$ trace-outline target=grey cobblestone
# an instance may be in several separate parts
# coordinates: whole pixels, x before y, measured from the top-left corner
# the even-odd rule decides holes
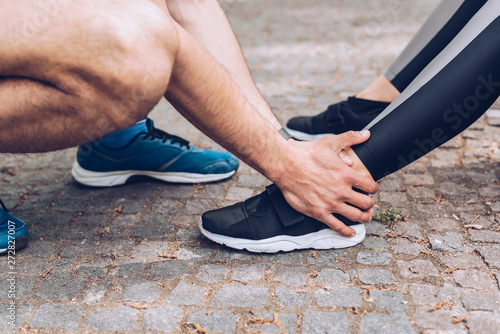
[[[15,293],[15,299],[17,300],[26,298],[31,292],[33,288],[35,281],[34,279],[21,279],[9,280],[5,279],[0,282],[0,299],[8,299],[10,294]],[[15,289],[10,287],[14,286]]]
[[[146,330],[154,330],[172,332],[176,330],[179,326],[179,324],[182,319],[182,309],[176,306],[165,306],[163,307],[146,309],[143,321],[142,328]]]
[[[439,272],[431,261],[425,260],[413,260],[411,261],[397,261],[397,264],[400,270],[400,274],[404,277],[409,278],[419,277],[434,276],[439,276]]]
[[[442,235],[437,235],[433,234],[429,236],[429,240],[432,249],[446,253],[454,252],[459,251],[464,251],[465,249],[463,245],[464,240],[463,236],[457,233],[451,232],[447,232]]]
[[[325,282],[330,283],[346,283],[350,281],[350,277],[349,274],[344,272],[345,271],[334,269],[329,269],[325,268],[320,271],[315,280],[316,282],[321,283]]]
[[[123,331],[132,329],[136,324],[137,320],[138,310],[131,307],[121,306],[116,307],[111,307],[98,310],[90,313],[86,320],[86,326],[100,330],[118,331],[121,330]]]
[[[226,200],[237,201],[242,201],[247,199],[248,198],[253,196],[254,194],[253,190],[248,188],[236,187],[231,187],[228,191],[226,195]]]
[[[104,296],[110,283],[109,281],[103,281],[105,282],[100,282],[86,290],[83,291],[84,297],[83,302],[87,304],[96,303],[100,301]]]
[[[27,305],[23,305],[16,307],[14,304],[14,308],[16,308],[15,313],[12,309],[10,302],[4,304],[0,304],[0,329],[15,329],[21,324],[23,324],[30,314],[33,307]]]
[[[332,266],[335,267],[340,267],[340,264],[336,261],[340,260],[344,260],[348,252],[341,250],[329,250],[322,252],[314,251],[307,255],[307,262],[311,264]]]
[[[112,263],[111,259],[105,258],[97,258],[91,263],[87,263],[81,264],[76,267],[77,272],[83,275],[93,277],[102,277],[106,275],[108,271],[108,266]]]
[[[205,293],[210,289],[208,288],[180,281],[174,289],[167,298],[168,302],[177,305],[201,305],[204,298],[205,298]]]
[[[469,329],[469,333],[474,334],[491,334],[500,332],[500,322],[497,314],[485,313],[484,312],[473,314],[468,316],[467,322],[467,326]]]
[[[137,275],[141,274],[145,267],[145,261],[141,259],[132,259],[129,261],[116,261],[115,266],[116,264],[116,268],[112,271],[115,276],[128,278],[129,277],[137,276]]]
[[[386,291],[372,290],[369,292],[370,298],[374,299],[376,309],[387,311],[402,311],[406,308],[404,295],[400,292],[394,291]]]
[[[500,233],[488,230],[473,230],[470,237],[471,241],[475,242],[496,243],[500,243]]]
[[[492,245],[490,246],[483,246],[477,247],[477,250],[488,266],[489,268],[496,269],[500,269],[500,245]]]
[[[406,254],[416,256],[420,254],[424,249],[421,244],[412,242],[407,239],[401,239],[399,238],[395,240],[395,245],[394,243],[393,249],[395,253]]]
[[[389,246],[388,242],[385,239],[377,237],[367,237],[363,242],[363,246],[368,249],[378,250],[382,250],[388,248]]]
[[[362,301],[360,293],[361,293],[360,289],[356,287],[342,286],[337,285],[333,286],[326,286],[323,290],[319,290],[315,291],[314,296],[316,298],[318,306],[345,306],[349,307],[356,306],[361,306]]]
[[[43,299],[48,300],[69,300],[81,292],[85,284],[85,280],[82,278],[74,278],[70,280],[59,278],[54,278],[52,279],[48,279],[42,282],[36,293],[37,296]]]
[[[373,284],[394,284],[391,277],[392,275],[391,271],[384,269],[359,269],[358,272],[359,280],[364,284],[372,285]]]
[[[227,266],[217,265],[207,265],[200,268],[199,268],[197,277],[201,281],[209,283],[214,283],[221,280],[225,279],[229,272],[229,268]]]
[[[148,273],[153,276],[159,277],[163,279],[174,279],[182,277],[191,273],[191,269],[189,263],[186,261],[180,261],[162,261],[153,263]]]
[[[210,249],[191,247],[181,246],[179,250],[177,250],[172,254],[175,256],[180,260],[190,260],[197,261],[206,260],[210,257],[213,252],[214,251]]]
[[[261,308],[270,296],[268,289],[262,286],[246,285],[225,285],[216,294],[212,304],[216,305],[225,306],[248,307]]]
[[[392,253],[386,252],[359,252],[357,256],[357,262],[361,264],[376,265],[385,265],[389,264],[392,259]]]
[[[218,333],[222,334],[227,333],[234,333],[236,326],[236,316],[229,311],[212,310],[214,311],[202,311],[190,314],[188,317],[188,322],[198,323],[199,325],[210,333]]]
[[[231,278],[236,281],[246,283],[252,280],[258,280],[264,277],[265,271],[268,266],[264,264],[253,264],[251,265],[241,265],[235,268],[231,274]]]
[[[127,240],[114,240],[110,241],[104,241],[100,243],[97,247],[96,254],[101,255],[112,255],[112,253],[118,256],[124,256],[132,252],[135,245],[133,241]]]
[[[297,292],[296,290],[285,288],[287,287],[277,286],[275,290],[278,302],[282,305],[288,308],[301,307],[305,305],[311,297],[311,294],[304,291]]]
[[[465,308],[469,311],[500,311],[500,293],[496,292],[469,291],[467,290],[462,292],[462,296],[461,301]]]
[[[75,258],[81,256],[88,256],[93,255],[93,254],[95,250],[96,242],[91,241],[87,241],[83,244],[80,242],[74,242],[64,245],[62,250],[60,254],[61,258]]]
[[[453,272],[453,278],[458,285],[464,287],[468,288],[485,289],[490,289],[494,288],[494,282],[489,274],[485,272],[475,271],[461,270],[457,270]]]
[[[284,267],[279,269],[275,278],[273,279],[276,281],[287,285],[296,287],[300,286],[304,286],[307,280],[307,276],[305,268],[299,267]]]
[[[37,328],[56,327],[66,329],[75,329],[79,326],[79,322],[83,314],[83,307],[75,305],[57,304],[41,304],[34,318],[30,323],[30,327]]]
[[[153,281],[139,280],[131,280],[122,282],[122,293],[117,296],[118,299],[122,301],[140,301],[148,303],[156,301],[159,297],[157,282]]]
[[[335,333],[352,333],[349,329],[349,323],[347,317],[348,315],[338,312],[305,311],[303,318],[303,325],[302,334],[312,334]]]
[[[295,314],[281,313],[270,314],[256,313],[249,320],[249,324],[252,324],[252,319],[256,319],[257,321],[261,319],[265,319],[269,321],[269,323],[260,324],[254,325],[250,325],[250,330],[263,333],[270,334],[280,334],[284,332],[287,333],[295,333],[297,328],[297,317]]]
[[[395,312],[388,315],[380,314],[370,313],[364,316],[360,324],[360,333],[365,333],[367,334],[372,333],[391,334],[414,333],[412,329],[411,324],[408,318],[405,313],[399,312]]]
[[[448,267],[451,268],[474,269],[479,269],[483,270],[487,268],[486,264],[484,262],[477,254],[461,253],[456,253],[453,255],[446,255],[440,256],[441,261]]]
[[[135,259],[158,259],[160,253],[165,255],[168,244],[166,241],[150,241],[146,242],[142,242],[136,246],[131,256]]]

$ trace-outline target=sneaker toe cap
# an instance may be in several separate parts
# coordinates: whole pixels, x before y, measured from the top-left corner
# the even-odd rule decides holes
[[[286,126],[291,129],[308,133],[312,133],[312,119],[311,117],[303,116],[298,116],[300,117],[295,117],[291,119],[288,121]]]
[[[206,212],[202,216],[202,228],[210,233],[232,237],[240,238],[241,237],[247,237],[254,232],[249,231],[248,219],[243,210],[242,203],[236,203],[234,205]]]
[[[237,158],[231,154],[228,153],[227,159],[223,160],[214,161],[202,167],[199,171],[200,173],[211,174],[219,174],[228,173],[236,170],[239,166],[239,162]]]

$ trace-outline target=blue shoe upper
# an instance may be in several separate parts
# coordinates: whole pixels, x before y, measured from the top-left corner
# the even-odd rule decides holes
[[[26,225],[24,222],[10,214],[7,210],[3,202],[0,201],[1,208],[0,209],[0,253],[8,248],[9,244],[19,237],[24,237],[28,238],[28,230]]]
[[[238,168],[238,160],[231,153],[200,148],[190,145],[188,141],[155,128],[152,120],[148,119],[146,123],[148,131],[140,133],[126,145],[122,148],[114,149],[107,148],[98,140],[79,146],[76,159],[82,168],[96,172],[104,172],[134,170],[161,172],[179,172],[203,174],[221,174],[233,171]]]

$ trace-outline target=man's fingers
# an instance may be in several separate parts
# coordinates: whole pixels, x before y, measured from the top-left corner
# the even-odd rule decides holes
[[[373,210],[368,210],[364,211],[360,209],[348,204],[344,204],[337,209],[335,213],[336,213],[343,216],[348,219],[354,222],[368,223],[371,219],[373,214]]]
[[[358,192],[357,191],[353,191],[350,195],[350,197],[346,202],[359,208],[366,211],[367,210],[371,208],[375,205],[375,198]]]
[[[370,132],[367,130],[363,130],[361,131],[349,131],[335,136],[335,143],[337,147],[336,148],[338,152],[344,148],[360,144],[366,141],[370,136]]]
[[[341,159],[347,166],[352,167],[354,163],[354,162],[350,156],[343,150],[339,153],[340,160]]]
[[[377,192],[378,190],[378,183],[376,182],[370,177],[359,174],[354,174],[354,176],[352,184],[353,188],[356,188],[367,193],[373,194]]]
[[[356,234],[355,230],[346,225],[332,215],[330,214],[331,215],[327,215],[323,221],[326,224],[333,230],[343,236],[348,237],[354,237]]]

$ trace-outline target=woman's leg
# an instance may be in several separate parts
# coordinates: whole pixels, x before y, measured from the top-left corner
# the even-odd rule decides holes
[[[366,127],[372,134],[368,141],[353,148],[374,179],[378,179],[399,169],[416,160],[460,133],[481,116],[494,102],[500,94],[500,40],[497,35],[500,30],[500,1],[490,0],[483,6],[455,38],[449,44],[411,83],[396,100]]]
[[[291,119],[287,125],[291,134],[302,140],[313,140],[318,139],[327,134],[344,132],[350,130],[358,130],[364,127],[387,107],[415,78],[452,40],[486,2],[486,0],[442,0],[441,2],[400,55],[386,71],[384,75],[381,75],[356,96],[332,105],[324,112],[312,117],[299,117]]]
[[[403,91],[430,62],[442,51],[480,9],[488,0],[442,0],[438,6],[398,57],[385,72],[384,75],[399,92]]]

